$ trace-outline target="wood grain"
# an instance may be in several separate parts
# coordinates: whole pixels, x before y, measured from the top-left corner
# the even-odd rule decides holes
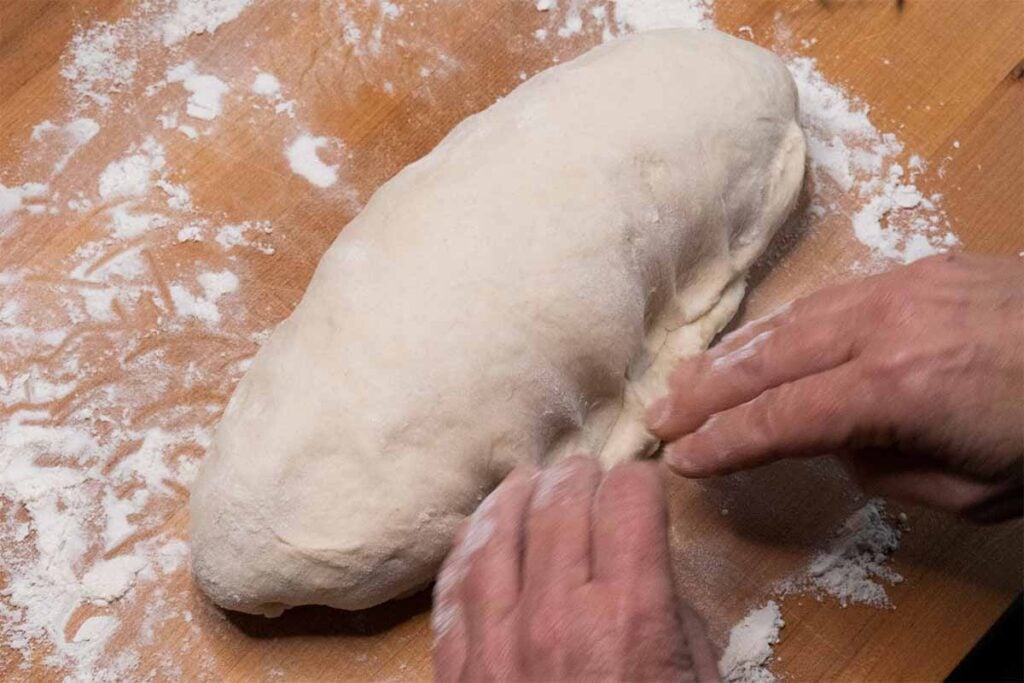
[[[251,71],[252,41],[259,41],[261,66],[273,71],[302,106],[307,129],[345,141],[330,162],[341,164],[346,183],[321,192],[290,172],[278,149],[269,154],[265,139],[280,139],[288,122],[261,119],[259,135],[230,109],[215,138],[167,141],[167,156],[191,190],[194,203],[227,216],[263,215],[275,225],[273,257],[245,253],[235,263],[246,279],[243,300],[232,303],[241,330],[273,326],[295,306],[322,252],[378,185],[430,149],[454,124],[516,87],[521,77],[582,52],[601,38],[593,29],[559,41],[537,42],[532,33],[553,21],[529,2],[409,3],[388,36],[393,49],[362,55],[341,40],[334,17],[338,4],[294,1],[258,3],[214,34],[190,38],[185,55],[242,79]],[[1024,1],[908,0],[902,9],[884,0],[716,0],[715,23],[726,32],[748,27],[757,42],[782,45],[817,58],[821,72],[870,105],[874,124],[894,132],[933,169],[917,182],[926,193],[941,192],[955,232],[967,249],[1015,256],[1024,249],[1024,84],[1013,71],[1024,59]],[[841,608],[833,602],[791,596],[783,604],[785,627],[774,670],[789,680],[936,680],[946,675],[1021,589],[1022,547],[1019,523],[980,529],[931,513],[910,509],[910,526],[894,565],[906,580],[889,591],[895,609]],[[276,621],[222,613],[198,595],[186,571],[176,571],[166,583],[140,586],[108,651],[139,650],[138,679],[171,660],[185,680],[420,680],[430,677],[427,593],[353,615],[316,607],[293,609]],[[720,646],[730,625],[770,596],[772,584],[797,570],[860,499],[837,467],[825,461],[779,465],[711,482],[670,481],[675,578],[684,592],[707,617],[712,635]],[[10,181],[2,170],[31,167],[31,127],[66,110],[59,60],[77,25],[127,16],[132,8],[123,0],[21,1],[0,3],[0,181]],[[847,228],[831,227],[796,237],[756,274],[743,317],[755,316],[799,294],[854,276],[848,265],[860,249]],[[200,386],[180,386],[132,418],[145,425],[175,403],[209,411],[206,422],[213,423],[237,378],[222,368],[253,351],[253,342],[191,329],[165,335],[157,304],[125,315],[128,330],[155,330],[146,342],[184,358],[210,358],[210,378]],[[62,266],[78,247],[103,231],[99,216],[41,218],[34,228],[0,236],[0,269],[27,266],[60,281]],[[134,107],[103,134],[55,185],[68,191],[91,180],[149,128],[170,94],[146,100],[137,87],[124,95]],[[144,238],[152,271],[167,278],[193,261],[219,258],[208,245]],[[6,678],[61,679],[43,660],[48,652],[42,644],[29,662],[0,657]],[[168,498],[158,532],[184,538],[187,524],[186,492]],[[139,630],[150,601],[173,610],[143,645]],[[153,81],[165,63],[145,56],[139,72]],[[109,364],[94,380],[100,386],[123,368]],[[345,6],[357,17],[372,6],[354,1]],[[69,633],[92,612],[76,613]]]

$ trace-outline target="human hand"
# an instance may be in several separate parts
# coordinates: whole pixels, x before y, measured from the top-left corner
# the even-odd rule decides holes
[[[737,330],[701,356],[681,362],[669,380],[669,395],[650,407],[647,426],[666,443],[665,460],[672,469],[687,477],[705,477],[757,466],[779,459],[838,453],[867,491],[953,511],[981,521],[995,521],[1022,514],[1024,447],[1024,260],[966,255],[942,255],[851,284],[825,289]]]
[[[698,617],[676,600],[668,559],[665,500],[657,467],[652,463],[628,463],[603,474],[594,459],[575,456],[542,471],[522,466],[513,471],[463,526],[437,580],[433,616],[435,673],[438,680],[584,680],[589,681],[638,680],[717,681],[716,660]]]

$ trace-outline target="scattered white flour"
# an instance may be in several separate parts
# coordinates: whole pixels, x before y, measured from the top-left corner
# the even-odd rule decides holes
[[[308,134],[303,134],[288,146],[285,153],[292,171],[301,176],[317,187],[326,188],[337,182],[339,165],[327,165],[318,156],[317,151],[328,144],[328,139],[324,137],[314,137]]]
[[[297,101],[293,99],[289,100],[285,99],[280,81],[273,74],[266,72],[258,72],[249,87],[251,92],[269,100],[273,105],[275,114],[285,114],[293,120],[296,116]]]
[[[751,611],[730,630],[728,643],[718,663],[719,672],[723,680],[729,683],[735,682],[750,683],[769,683],[777,679],[768,669],[767,665],[772,656],[774,645],[778,642],[780,629],[785,625],[778,603],[770,600],[765,606]]]
[[[31,138],[33,142],[52,146],[56,148],[66,148],[63,153],[54,164],[52,175],[56,175],[63,171],[67,163],[81,147],[88,143],[100,130],[100,125],[91,118],[82,117],[77,118],[62,126],[57,126],[47,119],[33,127]]]
[[[204,120],[213,120],[222,113],[221,99],[230,89],[228,85],[215,76],[197,73],[194,62],[189,61],[171,68],[167,72],[166,79],[168,83],[180,83],[190,93],[187,104],[186,113],[191,117]]]
[[[916,176],[924,167],[919,157],[912,157],[909,172],[896,161],[905,148],[894,134],[880,132],[869,120],[869,106],[853,98],[840,87],[829,82],[819,73],[815,60],[804,57],[791,57],[787,62],[799,90],[801,123],[808,140],[809,169],[815,184],[815,193],[809,208],[809,216],[850,215],[854,235],[871,253],[875,260],[908,263],[925,256],[944,251],[958,243],[938,205],[940,195],[924,198],[914,184]]]
[[[573,7],[570,11],[562,27],[557,32],[558,36],[563,38],[575,35],[581,32],[583,28],[583,20],[579,13],[577,8]]]
[[[7,187],[0,183],[0,228],[4,225],[2,221],[5,216],[12,214],[23,208],[27,208],[35,200],[44,200],[49,189],[47,185],[39,183],[29,182],[18,186]]]
[[[194,295],[190,290],[180,283],[170,284],[169,289],[175,308],[180,316],[195,318],[210,324],[218,324],[222,318],[216,302],[223,296],[236,291],[239,283],[237,276],[229,270],[221,272],[206,272],[199,275],[197,280],[202,290],[202,295]]]
[[[135,643],[153,643],[162,622],[176,619],[175,632],[204,659],[210,652],[184,597],[163,592],[168,574],[186,570],[187,544],[164,530],[169,510],[179,510],[210,437],[210,425],[267,332],[250,319],[244,296],[228,296],[243,288],[245,250],[274,254],[269,222],[204,206],[198,186],[195,202],[187,188],[170,181],[189,160],[179,151],[201,132],[181,122],[185,115],[207,122],[221,114],[227,93],[252,92],[252,119],[229,121],[259,131],[272,155],[284,150],[292,170],[321,188],[339,182],[339,167],[322,161],[323,147],[344,142],[308,135],[301,102],[281,96],[293,85],[255,67],[266,64],[262,35],[255,26],[251,43],[226,57],[212,48],[219,36],[188,41],[189,35],[210,34],[243,14],[251,0],[150,0],[132,5],[123,19],[83,23],[60,58],[67,105],[31,130],[31,155],[46,165],[40,171],[5,167],[0,192],[0,237],[9,238],[31,221],[43,223],[56,208],[73,214],[70,219],[95,221],[98,234],[72,248],[65,262],[0,271],[0,514],[0,659],[12,667],[45,666],[67,681],[143,679],[137,651],[114,652],[109,642],[131,611],[147,606]],[[871,268],[908,261],[956,242],[941,211],[941,197],[919,191],[915,178],[927,170],[920,158],[908,157],[899,138],[876,129],[867,106],[823,77],[814,61],[792,54],[786,59],[799,87],[814,186],[808,225],[849,230],[872,255]],[[533,0],[548,25],[533,32],[526,45],[566,60],[599,33],[603,41],[628,32],[673,26],[712,27],[713,7],[709,0]],[[359,61],[363,75],[393,95],[394,58],[430,79],[449,73],[459,65],[425,30],[420,43],[392,40],[400,22],[420,21],[417,5],[381,0],[324,3],[320,18],[334,17],[339,38]],[[853,516],[837,539],[785,588],[835,597],[840,603],[889,604],[882,582],[900,580],[885,563],[900,537],[877,505]],[[101,170],[91,167],[96,135],[118,134],[118,116],[142,129],[135,144]],[[748,631],[770,647],[780,625],[769,605],[755,612]],[[757,661],[759,649],[740,637],[726,654],[734,660]],[[177,103],[153,98],[178,82],[190,93],[184,113]],[[178,661],[152,662],[156,678],[182,679]],[[434,625],[450,627],[457,614],[438,608]],[[201,46],[205,74],[189,61],[192,45]],[[486,538],[487,524],[474,530],[474,545]],[[185,395],[210,397],[195,404],[181,399]]]
[[[22,207],[23,197],[21,188],[9,188],[0,183],[0,218],[17,211]]]
[[[164,148],[152,137],[147,137],[145,141],[127,156],[109,164],[100,175],[98,190],[102,199],[107,200],[129,197],[136,197],[144,195],[151,189],[154,175],[160,173],[166,165]]]
[[[179,43],[190,35],[215,32],[222,25],[237,18],[252,0],[151,0],[136,5],[130,15],[113,23],[96,22],[76,33],[62,57],[61,75],[70,82],[71,94],[76,111],[93,104],[103,112],[110,107],[116,95],[129,92],[136,78],[141,58],[155,49],[161,40],[169,46]],[[147,94],[152,94],[152,89],[147,87]]]
[[[104,108],[110,105],[112,95],[128,88],[132,83],[139,64],[133,53],[122,49],[122,44],[130,37],[132,30],[131,23],[123,20],[114,24],[98,23],[74,36],[68,49],[63,58],[62,76],[72,82],[72,88],[78,101],[88,100]]]
[[[71,141],[79,145],[86,143],[100,130],[100,126],[92,119],[83,117],[74,120],[62,127],[58,127],[47,119],[33,127],[31,139],[37,142],[42,140],[47,134],[59,131],[64,132]]]
[[[73,653],[75,657],[85,670],[89,669],[102,652],[107,642],[114,634],[119,624],[119,620],[115,617],[107,615],[99,615],[88,618],[80,625],[68,646],[68,650]]]
[[[111,287],[83,287],[78,291],[87,314],[93,321],[104,322],[112,321],[115,317],[113,304],[118,295],[118,289]]]
[[[188,33],[211,31],[232,14],[219,11],[203,18],[202,11],[246,4],[151,1],[137,4],[117,23],[93,22],[78,31],[62,57],[61,74],[66,80],[67,110],[33,126],[26,162],[52,164],[49,184],[7,180],[18,168],[6,168],[0,191],[0,236],[22,225],[14,220],[51,213],[57,208],[94,216],[106,233],[74,246],[67,260],[19,270],[0,270],[0,398],[0,576],[0,669],[19,675],[71,681],[140,679],[137,651],[112,652],[109,643],[128,610],[138,610],[140,599],[163,618],[184,622],[183,595],[155,601],[154,592],[170,573],[184,571],[187,545],[163,531],[169,511],[180,509],[198,462],[209,443],[211,420],[261,338],[243,318],[225,315],[225,296],[241,286],[230,255],[212,251],[219,262],[204,264],[158,256],[179,243],[168,226],[216,235],[225,219],[222,213],[197,210],[186,187],[172,182],[166,130],[196,134],[166,109],[130,148],[104,168],[93,169],[81,149],[110,124],[111,112],[125,113],[133,126],[143,121],[134,84],[157,56],[157,73],[169,67],[160,47],[161,29],[178,27]],[[182,70],[182,85],[190,90],[189,114],[208,120],[217,114],[228,83]],[[213,353],[186,354],[183,360],[167,354],[187,339],[185,323],[195,316],[217,334]],[[194,308],[178,315],[171,284],[195,283]],[[192,389],[210,397],[207,404],[183,405],[179,396]],[[166,662],[146,673],[169,679],[178,663]],[[182,631],[183,643],[197,643],[197,625]],[[241,223],[266,226],[249,235],[265,238],[270,224],[254,220]],[[247,245],[270,254],[273,247],[242,238]]]
[[[338,3],[338,15],[341,22],[342,36],[343,41],[352,48],[353,54],[358,57],[368,53],[372,55],[380,55],[386,44],[383,38],[386,24],[400,17],[403,13],[402,6],[388,0],[362,0],[363,10],[372,10],[371,22],[361,25],[356,19],[351,10],[350,5],[355,3]]]
[[[712,0],[613,0],[613,15],[620,31],[627,32],[636,32],[666,28],[685,27],[706,29],[714,26],[712,19]]]
[[[780,587],[780,595],[803,592],[834,597],[843,608],[850,604],[863,604],[879,608],[892,607],[881,581],[891,584],[902,582],[902,576],[888,565],[888,561],[899,545],[901,535],[900,522],[886,515],[884,502],[880,499],[874,499],[850,516],[836,533],[836,537],[829,548],[815,556],[803,574],[785,581]]]
[[[163,227],[169,224],[168,218],[162,214],[146,213],[132,214],[129,210],[129,204],[119,204],[106,212],[110,220],[108,227],[114,237],[122,239],[131,239],[157,228]]]
[[[264,72],[260,72],[255,77],[251,85],[251,89],[254,93],[265,96],[273,96],[278,94],[281,89],[281,85],[278,79],[272,74]]]
[[[200,242],[204,241],[203,231],[201,227],[197,225],[189,225],[180,229],[177,234],[177,240],[182,243],[187,242]]]
[[[160,28],[164,45],[171,46],[194,34],[213,33],[222,25],[235,19],[249,6],[252,0],[177,0],[174,9],[163,20]]]
[[[851,515],[835,533],[835,539],[825,550],[816,554],[802,572],[781,582],[774,590],[779,597],[808,593],[820,598],[825,595],[835,598],[843,608],[850,604],[862,604],[878,608],[892,607],[887,594],[879,580],[892,584],[901,582],[903,577],[889,566],[889,560],[898,547],[901,536],[900,525],[905,519],[905,515],[895,520],[886,515],[883,500],[873,499]],[[763,608],[753,610],[731,630],[728,644],[719,662],[719,671],[724,681],[768,683],[777,679],[766,667],[778,638],[779,630],[785,625],[776,601],[769,601]]]
[[[269,221],[247,221],[242,223],[225,225],[220,228],[215,237],[215,241],[225,249],[231,249],[238,246],[248,246],[268,255],[274,253],[274,247],[259,237],[253,239],[249,237],[249,233],[254,233],[265,238],[273,232],[272,227]]]
[[[90,600],[102,604],[108,604],[124,596],[135,582],[136,575],[146,567],[149,562],[143,557],[132,555],[123,555],[96,564],[82,577],[81,584],[85,597]]]
[[[166,203],[169,209],[185,212],[193,210],[193,206],[190,194],[184,186],[171,183],[163,176],[156,182],[156,186],[166,195]]]

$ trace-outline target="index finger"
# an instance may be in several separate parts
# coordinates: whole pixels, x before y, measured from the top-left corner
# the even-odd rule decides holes
[[[714,414],[740,405],[775,387],[830,370],[850,360],[856,355],[863,336],[863,309],[859,306],[877,287],[877,283],[868,280],[822,290],[783,308],[764,319],[746,325],[703,354],[680,361],[669,376],[667,396],[653,404],[647,414],[647,425],[662,441],[672,441],[694,431]]]
[[[526,514],[535,484],[535,469],[531,466],[519,466],[482,502],[471,517],[462,542],[454,549],[446,569],[462,576],[461,590],[468,629],[472,637],[473,629],[503,619],[516,605],[522,585],[522,567]]]
[[[665,495],[657,466],[651,462],[631,462],[616,466],[606,474],[597,491],[593,516],[593,580],[597,582],[627,581],[648,584],[653,582],[662,588],[671,589],[667,539],[667,508]]]

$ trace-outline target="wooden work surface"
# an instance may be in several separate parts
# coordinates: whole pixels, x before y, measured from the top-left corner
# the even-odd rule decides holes
[[[179,222],[110,247],[110,257],[141,245],[155,282],[153,299],[172,300],[167,286],[198,262],[229,265],[242,281],[236,293],[225,297],[217,332],[199,324],[169,325],[160,304],[116,305],[117,323],[94,325],[78,336],[108,340],[76,351],[98,378],[47,407],[58,421],[97,387],[128,371],[123,364],[104,364],[111,346],[160,345],[173,376],[157,397],[124,413],[133,424],[151,425],[182,407],[207,411],[201,424],[213,425],[243,367],[229,363],[254,353],[253,333],[270,328],[295,306],[321,253],[377,186],[428,150],[459,120],[491,103],[529,75],[600,41],[598,30],[540,42],[532,34],[543,27],[555,34],[565,15],[510,0],[404,3],[401,16],[389,22],[381,49],[355,47],[343,39],[338,2],[268,1],[254,5],[213,34],[191,36],[169,58],[158,49],[138,54],[138,76],[104,112],[92,113],[103,129],[50,184],[71,199],[78,188],[93,188],[99,172],[149,134],[159,135],[175,182],[188,187],[194,205],[223,222],[255,219],[271,221],[264,240],[272,248],[225,251],[212,240],[179,239]],[[917,186],[944,195],[944,209],[964,249],[1012,255],[1023,251],[1024,89],[1019,70],[1024,56],[1024,1],[907,0],[902,9],[884,0],[716,0],[713,19],[722,31],[751,33],[757,42],[816,57],[822,74],[871,106],[871,120],[929,163]],[[906,580],[887,589],[895,610],[838,604],[795,595],[781,602],[786,622],[773,670],[791,680],[936,680],[948,673],[1021,589],[1022,546],[1019,523],[981,529],[920,510],[909,510],[909,527],[892,565]],[[67,629],[92,614],[114,609],[123,620],[104,656],[126,650],[140,655],[131,677],[233,680],[294,679],[424,679],[430,675],[429,595],[423,594],[355,616],[320,608],[299,608],[276,620],[224,614],[205,603],[182,567],[155,581],[141,582],[125,600],[108,608],[84,605]],[[799,570],[858,503],[848,483],[828,461],[785,464],[704,484],[671,481],[675,568],[681,589],[705,615],[719,647],[732,623],[771,597],[772,584]],[[71,110],[59,60],[76,30],[92,21],[128,17],[131,3],[120,0],[6,0],[0,7],[0,183],[32,180],[31,129],[45,119],[66,120]],[[40,310],[67,295],[69,258],[106,229],[97,210],[25,216],[0,231],[0,271],[28,268],[34,277],[0,290],[0,297],[29,291]],[[865,256],[842,218],[789,237],[767,265],[756,269],[744,319],[823,285],[854,277],[851,263]],[[223,114],[195,141],[155,122],[168,101],[181,108],[185,91],[168,87],[147,98],[141,89],[187,58],[232,84],[249,82],[256,67],[275,73],[299,114],[292,119],[228,97]],[[300,129],[329,138],[321,156],[338,167],[343,181],[321,190],[291,172],[281,150]],[[142,535],[185,538],[188,492],[178,485],[167,492],[157,512],[161,524]],[[47,644],[40,642],[30,658],[9,651],[0,661],[0,678],[60,679],[46,664]],[[372,32],[376,3],[349,2],[350,19]],[[8,352],[0,369],[12,373],[24,357]],[[203,448],[192,444],[174,457],[199,458]]]

